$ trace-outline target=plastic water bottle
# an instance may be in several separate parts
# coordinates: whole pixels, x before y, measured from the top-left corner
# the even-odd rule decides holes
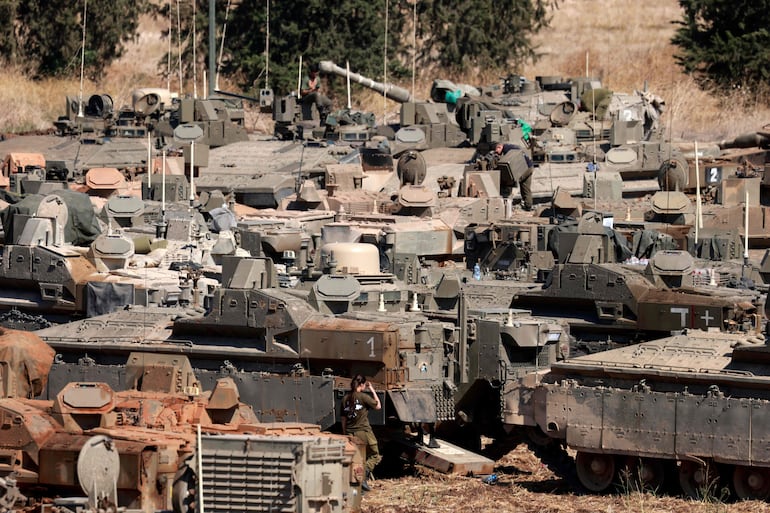
[[[482,479],[483,483],[487,484],[492,485],[496,484],[498,481],[498,477],[496,474],[492,474]]]
[[[481,280],[481,269],[479,263],[477,262],[474,266],[473,271],[473,275],[474,279],[479,280]]]

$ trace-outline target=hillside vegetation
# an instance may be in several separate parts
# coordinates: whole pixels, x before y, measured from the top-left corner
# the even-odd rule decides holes
[[[667,110],[664,119],[673,140],[715,140],[758,129],[770,120],[770,109],[743,97],[741,90],[727,91],[719,98],[700,91],[692,78],[682,73],[674,60],[675,48],[669,43],[681,14],[677,0],[562,0],[553,12],[550,27],[534,37],[540,60],[519,70],[478,69],[464,76],[453,76],[438,69],[418,69],[415,90],[416,96],[426,98],[434,78],[446,78],[458,82],[480,85],[495,83],[507,72],[518,72],[530,78],[540,75],[580,76],[586,73],[601,78],[605,85],[617,91],[629,92],[646,86],[667,101]],[[75,71],[66,79],[29,80],[20,71],[7,69],[0,77],[0,134],[50,129],[52,120],[64,112],[64,95],[77,95],[81,85]],[[170,80],[160,64],[169,42],[161,37],[167,22],[144,17],[140,21],[141,33],[137,41],[129,44],[123,57],[108,67],[99,82],[86,82],[83,87],[85,96],[95,93],[110,93],[117,107],[129,103],[131,90],[137,87],[168,87],[178,89],[172,62]],[[353,92],[354,107],[375,112],[380,119],[384,113],[390,120],[397,116],[398,104],[384,100],[375,93],[356,86]],[[269,127],[268,116],[254,112],[249,117],[249,128],[256,131]],[[235,90],[233,85],[220,83],[220,89]],[[199,94],[203,91],[203,76],[198,76]],[[187,83],[182,92],[192,93],[192,85]],[[411,79],[399,84],[411,89]],[[749,108],[737,108],[748,103]]]

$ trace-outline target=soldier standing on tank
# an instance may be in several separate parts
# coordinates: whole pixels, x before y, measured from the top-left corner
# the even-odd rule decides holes
[[[303,76],[300,89],[301,101],[305,104],[315,104],[321,117],[322,123],[330,112],[332,107],[332,103],[330,99],[320,92],[320,83],[319,68],[318,64],[310,64],[309,75]]]
[[[494,145],[494,151],[499,158],[511,151],[516,150],[522,151],[528,167],[527,171],[523,174],[518,183],[522,200],[521,208],[526,211],[531,211],[533,204],[533,199],[531,187],[532,172],[534,164],[531,158],[521,146],[510,143],[496,142]]]
[[[367,481],[376,465],[380,462],[381,458],[378,448],[378,443],[369,422],[368,413],[370,409],[381,410],[381,402],[374,389],[373,385],[369,382],[362,375],[358,374],[351,381],[350,391],[344,397],[342,403],[342,414],[341,418],[343,434],[353,435],[366,443],[366,474],[362,486],[362,490],[371,491]],[[368,390],[371,394],[365,393],[364,390]]]

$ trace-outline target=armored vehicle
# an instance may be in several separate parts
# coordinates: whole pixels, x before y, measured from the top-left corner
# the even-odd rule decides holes
[[[399,125],[391,143],[393,155],[398,155],[408,149],[416,149],[421,150],[429,148],[455,147],[464,143],[467,138],[456,121],[453,113],[448,110],[446,103],[434,103],[414,99],[410,93],[404,89],[390,84],[381,83],[359,75],[355,73],[350,73],[330,61],[322,61],[319,66],[321,71],[344,77],[350,76],[351,80],[376,91],[384,96],[401,104]]]
[[[191,260],[190,221],[169,215],[167,234],[170,240],[163,241],[164,249],[157,248],[155,257],[168,259],[165,265],[151,264],[149,256],[141,261],[143,265],[129,268],[129,263],[136,255],[138,246],[144,243],[150,253],[151,239],[146,235],[132,239],[117,230],[105,234],[87,195],[63,189],[49,195],[28,195],[3,211],[4,241],[0,254],[5,264],[0,271],[0,310],[40,315],[38,320],[29,317],[29,322],[47,325],[51,322],[65,322],[77,317],[102,314],[132,304],[146,304],[169,305],[181,303],[203,305],[202,297],[193,297],[193,280],[183,271],[172,269],[168,260],[174,259],[173,247],[188,246],[182,252],[182,260]],[[197,276],[194,282],[207,291],[216,279]],[[18,326],[18,314],[10,317],[10,323]],[[178,232],[182,232],[183,242],[174,241]]]
[[[642,265],[581,262],[574,261],[555,265],[542,289],[518,293],[512,304],[525,307],[534,307],[535,312],[550,312],[553,316],[555,310],[563,310],[565,304],[570,305],[571,331],[578,337],[602,331],[617,342],[630,336],[644,339],[687,328],[714,328],[727,331],[759,331],[763,330],[762,307],[764,299],[760,292],[714,286],[693,284],[698,274],[695,262],[688,253],[680,251],[659,251],[648,263]]]
[[[693,497],[720,493],[724,483],[729,483],[737,498],[766,500],[770,495],[770,462],[763,442],[768,436],[764,417],[768,399],[767,345],[761,337],[690,330],[683,334],[634,346],[581,357],[554,364],[535,388],[532,398],[535,419],[544,432],[576,451],[577,476],[584,487],[595,492],[605,491],[620,481],[619,472],[626,468],[632,482],[653,490],[678,479],[684,493]]]
[[[17,419],[0,436],[0,451],[8,457],[0,466],[3,490],[2,507],[10,509],[23,502],[29,505],[51,502],[63,511],[100,511],[123,508],[148,512],[167,510],[183,513],[195,511],[201,497],[210,509],[233,511],[273,511],[276,507],[296,513],[321,511],[344,512],[359,510],[360,483],[363,473],[363,447],[346,437],[320,433],[317,426],[298,424],[274,425],[258,423],[252,409],[239,402],[237,387],[231,378],[220,379],[212,391],[204,393],[184,356],[134,353],[129,356],[125,371],[130,385],[127,390],[116,392],[103,382],[70,382],[50,401],[28,399],[46,388],[46,372],[54,363],[53,351],[35,335],[7,331],[0,336],[1,364],[6,369],[0,417]],[[244,506],[245,490],[249,490],[248,505]],[[276,468],[275,457],[282,463]]]
[[[208,166],[200,170],[200,176],[196,178],[196,190],[201,193],[206,192],[221,191],[226,194],[232,193],[238,204],[259,209],[278,207],[283,199],[297,192],[304,180],[323,176],[325,172],[324,165],[337,163],[339,159],[351,150],[347,146],[329,148],[296,142],[272,141],[238,142],[223,148],[213,149],[209,155]]]
[[[484,432],[499,434],[504,414],[499,396],[500,379],[506,382],[563,356],[567,334],[557,324],[500,308],[447,308],[439,312],[419,311],[428,306],[426,294],[409,295],[395,284],[392,277],[369,267],[370,255],[352,252],[358,259],[351,262],[345,246],[326,248],[346,273],[325,274],[316,278],[309,288],[274,288],[278,282],[271,260],[262,258],[228,258],[223,261],[222,287],[213,295],[211,310],[204,314],[177,309],[135,307],[36,332],[62,355],[51,373],[51,393],[73,380],[101,380],[118,390],[126,387],[125,353],[139,349],[187,355],[204,388],[222,377],[233,377],[240,385],[242,401],[253,406],[261,421],[311,422],[328,429],[339,420],[339,400],[349,386],[350,376],[360,372],[371,378],[381,396],[384,409],[370,413],[370,422],[379,428],[455,420],[460,403],[466,420]],[[463,304],[464,295],[447,281],[441,289],[443,303]]]
[[[349,144],[360,144],[368,140],[376,134],[375,117],[373,113],[357,111],[349,109],[341,109],[321,116],[314,104],[303,103],[294,93],[281,98],[272,106],[272,110],[274,125],[274,136],[281,140],[303,140],[323,142],[336,141]]]

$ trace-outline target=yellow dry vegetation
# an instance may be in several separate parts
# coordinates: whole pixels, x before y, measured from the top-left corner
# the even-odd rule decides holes
[[[481,477],[446,475],[422,468],[417,469],[415,476],[377,479],[372,483],[372,491],[363,496],[362,513],[622,513],[770,513],[770,504],[758,501],[725,501],[717,497],[707,497],[703,500],[684,499],[668,493],[649,491],[640,492],[631,487],[620,486],[615,492],[604,495],[574,494],[566,481],[552,473],[523,444],[498,461],[495,471],[499,479],[495,485],[484,484]]]
[[[672,139],[712,141],[759,129],[770,119],[770,108],[758,99],[745,99],[745,91],[727,91],[719,98],[700,91],[693,80],[681,72],[674,59],[675,48],[669,43],[681,15],[678,0],[560,0],[558,9],[553,11],[551,27],[534,38],[542,58],[520,70],[513,70],[531,79],[539,75],[570,77],[588,74],[600,78],[607,87],[620,92],[631,92],[645,87],[665,99],[667,106],[664,121]],[[128,104],[132,90],[139,87],[169,87],[175,91],[180,90],[178,78],[179,62],[160,62],[170,43],[160,35],[167,26],[167,21],[146,17],[142,20],[140,37],[127,47],[124,57],[109,67],[98,81],[86,81],[83,88],[85,97],[95,93],[112,95],[116,108]],[[52,120],[64,113],[64,96],[79,94],[80,84],[76,69],[69,78],[32,81],[18,71],[7,69],[0,77],[0,133],[50,130]],[[498,82],[502,73],[498,70],[477,69],[462,76],[444,76],[440,70],[419,69],[415,90],[417,98],[428,98],[433,78],[446,78],[456,82],[483,85]],[[397,121],[399,106],[360,86],[354,86],[353,107],[374,112],[379,120]],[[247,128],[256,131],[271,131],[270,117],[255,110],[247,113]],[[204,74],[202,67],[197,75],[198,94],[203,94]],[[182,93],[193,93],[193,85],[188,80],[181,88]],[[233,84],[221,84],[219,88],[235,91]],[[411,79],[400,85],[411,89]],[[335,98],[338,105],[344,104],[344,98]]]

